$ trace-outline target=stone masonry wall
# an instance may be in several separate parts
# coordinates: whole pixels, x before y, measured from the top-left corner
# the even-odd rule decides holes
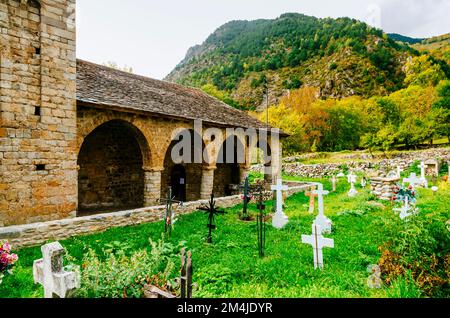
[[[38,1],[0,0],[0,172],[0,226],[59,219],[74,216],[77,202],[76,153],[76,91],[75,28],[73,23],[75,0],[44,0]]]

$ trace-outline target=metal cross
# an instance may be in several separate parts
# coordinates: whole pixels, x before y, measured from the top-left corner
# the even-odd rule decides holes
[[[208,243],[212,243],[212,230],[216,230],[216,225],[214,224],[214,220],[216,215],[222,215],[226,213],[224,210],[220,210],[216,207],[216,203],[214,199],[214,194],[212,194],[211,197],[210,202],[209,200],[208,205],[203,205],[199,207],[199,210],[205,211],[206,214],[208,214],[208,224],[207,226],[209,230],[207,241]]]
[[[165,203],[166,207],[165,222],[165,233],[166,233],[170,236],[173,229],[173,226],[176,221],[175,217],[175,213],[173,208],[173,204],[178,204],[179,206],[183,206],[183,201],[175,200],[175,196],[173,196],[172,187],[168,187],[167,196],[166,198],[161,198],[160,201],[161,203]]]

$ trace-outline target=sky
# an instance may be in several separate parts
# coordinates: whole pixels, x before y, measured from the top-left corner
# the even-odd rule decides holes
[[[202,42],[221,25],[232,20],[273,19],[287,12],[296,12],[321,18],[330,17],[349,17],[358,19],[380,28],[389,33],[398,33],[413,37],[430,37],[450,32],[450,0],[93,0],[77,0],[77,57],[82,59],[101,64],[111,61],[121,66],[132,67],[134,73],[162,80],[184,57],[189,48]]]

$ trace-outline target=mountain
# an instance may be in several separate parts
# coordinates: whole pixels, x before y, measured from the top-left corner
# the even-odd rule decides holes
[[[413,38],[409,37],[394,33],[389,33],[388,36],[395,41],[407,43],[412,45],[420,43],[426,39],[422,38]]]
[[[378,29],[373,28],[362,22],[347,18],[331,19],[333,18],[320,19],[296,13],[287,13],[274,20],[232,21],[220,27],[201,44],[189,49],[185,58],[166,78],[166,80],[200,88],[234,106],[243,109],[257,109],[265,105],[267,85],[269,93],[268,99],[270,104],[276,103],[280,97],[288,94],[290,90],[305,86],[314,86],[320,88],[320,97],[329,97],[340,98],[354,95],[371,96],[375,94],[385,95],[402,87],[405,75],[402,69],[408,57],[419,53],[406,44],[398,42]]]
[[[450,67],[450,33],[442,35],[423,40],[421,43],[417,43],[412,46],[415,49],[423,53],[427,53],[435,58],[446,62]]]

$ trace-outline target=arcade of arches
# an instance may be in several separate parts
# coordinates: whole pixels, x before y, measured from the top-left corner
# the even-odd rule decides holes
[[[111,111],[102,111],[79,108],[78,129],[78,216],[132,209],[160,204],[159,199],[166,196],[170,186],[175,198],[182,201],[192,201],[209,198],[212,192],[217,197],[233,195],[233,185],[239,185],[248,174],[251,164],[250,145],[241,142],[235,136],[234,153],[230,154],[224,142],[218,153],[205,151],[209,142],[203,141],[201,151],[216,159],[209,163],[194,163],[194,142],[192,142],[192,157],[190,162],[175,163],[172,159],[172,152],[179,139],[171,136],[175,129],[184,129],[190,132],[192,141],[194,140],[193,124],[172,120],[163,120]],[[244,150],[245,158],[240,163],[236,152]],[[228,163],[221,158],[231,158],[236,163]]]

